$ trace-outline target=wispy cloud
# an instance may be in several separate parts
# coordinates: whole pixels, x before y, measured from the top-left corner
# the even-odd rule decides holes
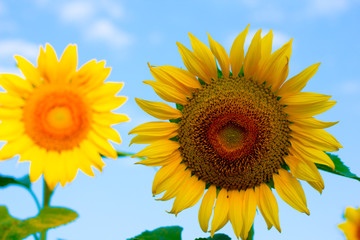
[[[60,17],[64,22],[71,23],[83,23],[88,20],[89,20],[94,16],[95,10],[95,6],[89,2],[70,2],[66,3],[60,8],[59,13]]]
[[[114,47],[122,47],[126,46],[131,45],[132,41],[132,36],[121,30],[117,28],[116,27],[113,23],[109,21],[104,19],[105,20],[101,20],[94,22],[95,23],[91,26],[90,26],[86,32],[86,37],[90,40],[103,42],[110,45]]]
[[[307,11],[309,15],[320,16],[331,16],[339,14],[344,12],[349,9],[350,9],[351,4],[355,1],[351,0],[310,0],[307,9]]]
[[[20,55],[30,60],[35,60],[37,55],[38,55],[39,49],[39,45],[19,39],[7,39],[9,40],[4,40],[0,41],[0,59],[9,59],[9,58],[14,56],[15,55]]]

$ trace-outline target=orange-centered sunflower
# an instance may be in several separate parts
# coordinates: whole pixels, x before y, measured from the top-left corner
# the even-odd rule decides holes
[[[289,59],[291,54],[291,40],[272,54],[272,31],[262,38],[260,29],[254,36],[245,57],[243,47],[248,27],[234,40],[229,57],[223,47],[209,36],[210,49],[191,34],[190,36],[193,52],[177,42],[186,70],[170,66],[150,66],[150,70],[156,81],[146,81],[163,100],[176,103],[177,110],[163,103],[136,99],[139,106],[147,113],[161,120],[170,120],[170,122],[159,121],[146,123],[135,128],[130,133],[139,135],[133,138],[132,143],[151,143],[135,156],[148,158],[138,163],[150,166],[162,166],[155,176],[152,191],[154,195],[165,192],[160,200],[175,199],[171,213],[177,214],[181,211],[194,205],[203,197],[199,212],[199,222],[202,230],[206,233],[211,215],[213,215],[210,228],[212,235],[221,228],[230,220],[236,236],[246,240],[258,207],[270,229],[273,225],[280,231],[277,202],[270,187],[275,188],[281,198],[298,211],[309,214],[303,189],[297,179],[305,180],[319,192],[325,187],[315,163],[320,163],[334,168],[334,164],[324,151],[337,151],[341,146],[335,138],[323,129],[336,124],[332,122],[322,122],[312,117],[331,108],[336,103],[329,100],[330,96],[314,93],[300,92],[318,69],[319,64],[314,64],[287,81]],[[221,67],[221,71],[217,69],[217,64]]]
[[[127,98],[114,96],[123,87],[123,83],[116,83],[112,82],[104,83],[110,72],[110,68],[104,67],[105,61],[97,62],[93,60],[87,63],[77,71],[77,45],[68,45],[59,61],[53,48],[47,43],[45,50],[41,47],[36,68],[23,57],[15,56],[18,66],[24,75],[25,79],[13,74],[0,74],[0,84],[7,92],[0,92],[0,140],[8,141],[0,151],[0,160],[11,158],[15,155],[20,154],[20,161],[31,161],[30,170],[30,181],[36,181],[43,173],[46,182],[52,190],[59,181],[62,186],[74,179],[79,168],[88,175],[94,176],[91,165],[101,171],[104,165],[100,155],[113,158],[117,158],[117,152],[106,139],[121,143],[120,136],[110,125],[130,120],[126,115],[116,114],[110,111],[117,108],[125,102]]]
[[[360,240],[360,208],[356,209],[352,208],[353,207],[350,207],[346,208],[344,217],[348,220],[347,221],[343,223],[338,225],[338,226],[344,233],[347,239],[348,240]]]

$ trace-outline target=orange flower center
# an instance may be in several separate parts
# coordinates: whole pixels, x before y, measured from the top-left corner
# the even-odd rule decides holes
[[[76,91],[68,86],[56,85],[43,85],[35,90],[27,100],[24,110],[23,120],[25,124],[25,130],[35,143],[48,150],[55,150],[60,151],[74,148],[85,138],[90,126],[91,116],[88,104],[84,100]]]

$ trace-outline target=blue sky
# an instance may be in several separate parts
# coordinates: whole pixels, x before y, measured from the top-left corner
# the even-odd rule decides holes
[[[154,119],[142,111],[135,103],[134,97],[157,101],[162,101],[143,81],[153,79],[146,64],[169,65],[184,67],[176,45],[177,40],[190,48],[188,31],[207,44],[207,32],[229,51],[233,39],[250,23],[249,39],[261,27],[265,33],[272,28],[274,32],[274,50],[294,37],[289,77],[294,75],[316,62],[322,62],[319,70],[303,91],[316,92],[332,95],[337,105],[317,118],[326,121],[341,121],[337,125],[327,130],[337,138],[344,147],[337,153],[354,173],[360,174],[360,162],[357,152],[360,147],[358,139],[360,128],[358,120],[360,116],[360,79],[359,75],[360,57],[360,0],[263,1],[257,0],[214,0],[152,1],[78,0],[74,1],[50,0],[1,0],[0,5],[0,72],[21,73],[16,69],[13,55],[20,54],[35,63],[40,46],[50,42],[59,55],[70,42],[78,44],[79,66],[92,59],[105,60],[112,71],[108,80],[126,82],[120,95],[128,96],[128,100],[117,112],[126,113],[133,120],[116,126],[123,139],[123,144],[114,146],[120,151],[137,152],[144,146],[128,146],[131,138],[127,133],[137,125]],[[155,201],[151,193],[152,181],[157,169],[133,164],[136,160],[127,157],[115,160],[105,159],[106,165],[102,173],[97,172],[96,177],[92,178],[80,173],[74,181],[63,188],[57,188],[52,200],[53,206],[64,206],[77,211],[81,217],[72,224],[49,231],[47,239],[124,239],[132,237],[147,229],[151,230],[161,226],[178,225],[184,227],[183,240],[209,236],[202,232],[197,221],[198,204],[175,217],[164,212],[171,209],[172,201],[164,202]],[[325,189],[322,195],[303,183],[311,216],[301,214],[287,205],[277,196],[280,212],[281,235],[274,229],[268,231],[261,215],[257,214],[255,221],[255,239],[287,240],[320,239],[345,239],[342,233],[336,226],[343,221],[342,216],[346,206],[358,207],[360,203],[360,182],[324,173]],[[0,188],[0,205],[6,205],[13,216],[26,219],[37,214],[36,206],[26,191],[17,187]],[[19,163],[14,159],[0,162],[0,174],[20,177],[28,173],[29,163]],[[229,223],[220,231],[236,239]],[[38,181],[34,185],[35,192],[40,196],[42,183]]]

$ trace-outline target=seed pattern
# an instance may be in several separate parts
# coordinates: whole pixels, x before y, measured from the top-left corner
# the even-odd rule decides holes
[[[283,163],[283,157],[288,154],[290,135],[289,123],[285,114],[282,110],[283,106],[279,104],[277,98],[264,84],[260,85],[253,81],[242,77],[231,77],[226,79],[222,78],[204,86],[201,90],[197,90],[189,101],[183,108],[183,116],[180,121],[179,135],[180,151],[183,158],[183,162],[194,174],[207,183],[230,190],[235,189],[245,190],[259,185],[272,179],[272,175],[278,171]]]

